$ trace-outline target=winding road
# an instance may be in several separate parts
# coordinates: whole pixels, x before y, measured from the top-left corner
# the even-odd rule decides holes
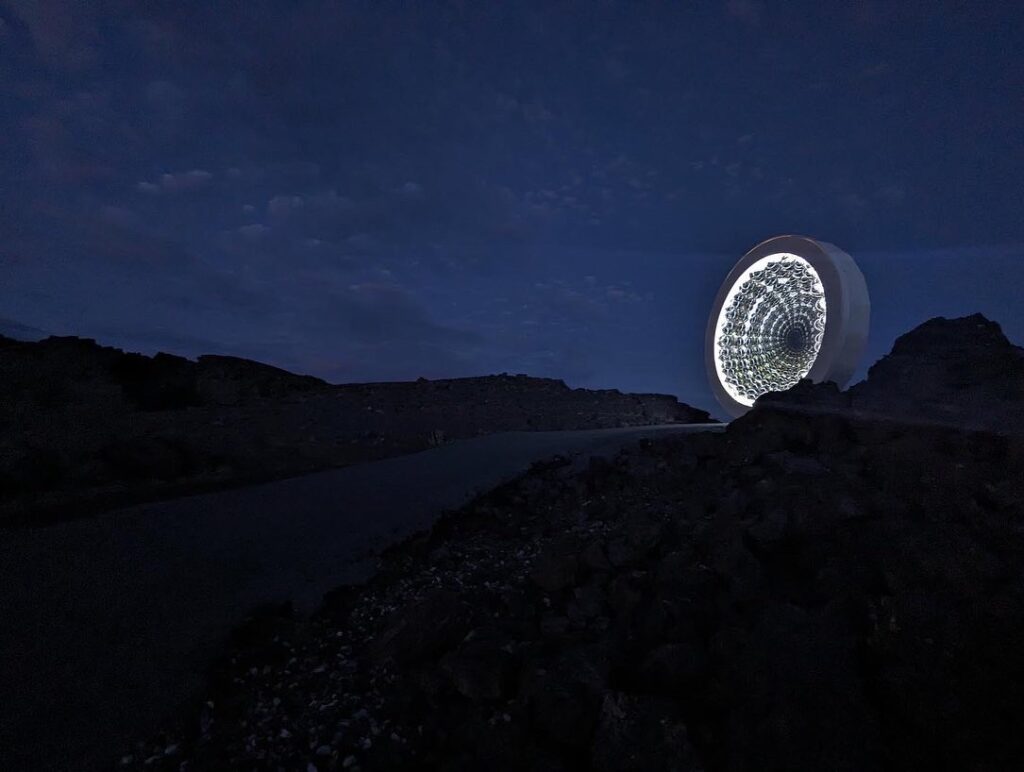
[[[292,600],[303,612],[314,608],[326,590],[368,575],[373,551],[431,525],[441,511],[462,505],[475,495],[524,471],[533,462],[558,454],[603,455],[645,437],[725,428],[717,423],[587,431],[503,433],[464,441],[410,455],[243,488],[124,508],[95,517],[40,528],[0,532],[0,769],[108,769],[135,739],[152,734],[201,689],[204,670],[232,627],[259,604]]]

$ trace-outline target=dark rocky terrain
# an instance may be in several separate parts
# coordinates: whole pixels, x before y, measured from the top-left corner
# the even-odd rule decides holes
[[[903,420],[995,431],[1024,431],[1021,385],[1024,381],[1024,350],[1009,343],[997,323],[977,314],[953,320],[938,318],[928,321],[897,339],[891,352],[871,367],[866,380],[842,393],[831,384],[812,385],[808,381],[783,394],[767,395],[763,400],[779,406],[805,407],[818,410],[842,409],[846,414],[855,414],[865,418],[892,416]]]
[[[248,360],[222,356],[201,356],[197,362],[166,354],[149,357],[97,345],[93,340],[51,337],[34,343],[0,337],[0,524],[35,523],[126,503],[281,477],[421,450],[446,441],[500,431],[582,429],[709,421],[708,414],[681,404],[672,396],[569,389],[562,381],[508,375],[405,383],[334,385]]]
[[[229,654],[212,671],[207,699],[176,729],[127,750],[121,765],[176,769],[343,769],[850,770],[1003,770],[1019,768],[1024,742],[1024,437],[1013,419],[992,426],[992,414],[1018,417],[1024,409],[1022,356],[989,321],[973,318],[930,321],[907,335],[850,393],[804,383],[787,396],[767,398],[725,432],[651,441],[583,469],[559,458],[449,514],[435,528],[386,552],[372,581],[333,592],[312,620],[293,619],[286,608],[261,610],[238,629]],[[912,404],[912,421],[893,420]]]

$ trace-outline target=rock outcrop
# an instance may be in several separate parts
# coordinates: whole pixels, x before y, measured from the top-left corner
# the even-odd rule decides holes
[[[1024,350],[1008,341],[998,324],[978,314],[955,319],[937,318],[928,321],[897,339],[892,350],[869,369],[867,379],[842,393],[831,383],[813,384],[805,380],[787,392],[765,395],[757,404],[794,408],[851,410],[877,417],[930,422],[997,431],[1024,431],[1024,414],[1020,409],[1024,396]]]
[[[897,339],[891,352],[870,368],[867,380],[850,389],[851,405],[866,410],[898,410],[909,415],[965,422],[994,429],[1005,426],[1008,419],[1019,428],[1023,425],[1020,407],[1024,398],[1024,349],[1010,344],[997,323],[977,314],[957,319],[935,318]]]

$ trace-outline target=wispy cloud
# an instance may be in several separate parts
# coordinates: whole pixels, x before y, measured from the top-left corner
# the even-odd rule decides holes
[[[196,190],[207,186],[213,178],[213,173],[199,168],[187,171],[161,174],[155,181],[142,181],[136,184],[137,190],[149,194],[158,194],[162,192],[171,193],[181,193]]]

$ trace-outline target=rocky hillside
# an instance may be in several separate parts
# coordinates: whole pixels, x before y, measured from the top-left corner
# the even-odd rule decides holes
[[[993,431],[1024,431],[1024,350],[1010,343],[997,323],[977,314],[956,319],[936,318],[928,321],[897,339],[891,352],[871,367],[867,379],[842,393],[832,385],[803,383],[788,392],[763,398],[776,404],[826,409],[835,408],[875,417],[882,416]]]
[[[291,619],[286,609],[266,610],[241,627],[231,653],[213,672],[206,700],[179,729],[126,750],[123,766],[210,770],[232,768],[327,770],[342,769],[849,770],[1004,770],[1018,767],[1024,751],[1024,520],[1024,435],[964,430],[942,424],[869,419],[850,408],[800,412],[768,399],[722,434],[701,434],[650,442],[584,469],[558,458],[446,517],[434,528],[383,555],[379,574],[366,585],[338,589],[311,621]],[[931,322],[906,336],[874,370],[862,395],[891,378],[913,380],[915,355],[940,384],[948,373],[962,373],[955,391],[927,386],[964,415],[976,415],[994,395],[1024,410],[1014,370],[962,368],[950,359],[943,328],[960,328],[977,337],[960,339],[964,354],[979,351],[992,326],[958,320]],[[834,392],[822,388],[821,401],[837,400]]]
[[[148,357],[98,345],[92,340],[52,337],[35,343],[0,338],[0,523],[35,522],[129,502],[301,473],[423,449],[452,439],[508,430],[585,429],[710,420],[707,413],[682,405],[674,397],[571,389],[561,381],[507,375],[449,380],[336,386],[256,362],[225,356],[202,356],[196,361],[165,354]]]

